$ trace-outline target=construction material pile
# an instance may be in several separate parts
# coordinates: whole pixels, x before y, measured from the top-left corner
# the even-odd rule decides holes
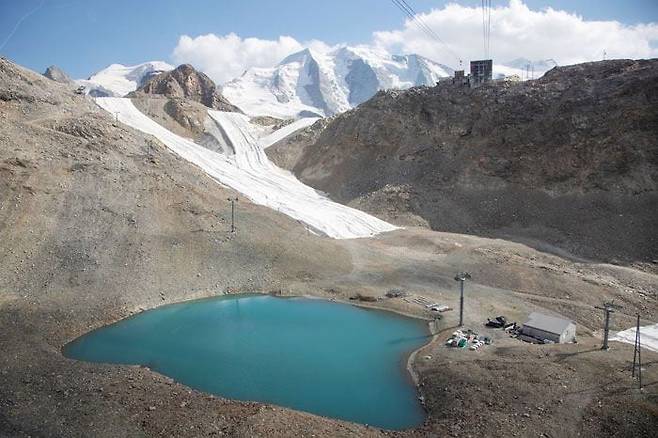
[[[460,330],[453,332],[451,337],[446,341],[445,345],[451,347],[464,348],[468,347],[470,350],[474,351],[485,345],[489,345],[493,343],[492,339],[488,337],[480,336],[475,332],[469,329],[464,331]]]

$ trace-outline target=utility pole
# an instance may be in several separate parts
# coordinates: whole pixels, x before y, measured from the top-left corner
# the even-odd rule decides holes
[[[460,282],[460,311],[459,326],[463,326],[463,316],[464,296],[464,280],[471,280],[471,275],[467,272],[459,272],[454,279]]]
[[[608,342],[609,336],[609,330],[610,314],[615,312],[614,308],[615,309],[619,309],[622,307],[610,302],[603,303],[603,307],[599,306],[595,306],[595,308],[605,311],[604,312],[605,323],[604,328],[604,338],[603,343],[602,350],[608,350],[609,348]]]
[[[632,377],[635,378],[635,374],[636,364],[637,363],[638,374],[639,384],[639,389],[642,390],[642,378],[641,371],[642,373],[641,358],[641,349],[640,326],[640,313],[637,314],[636,335],[634,349],[634,355],[633,364]]]
[[[228,201],[231,202],[231,233],[235,233],[236,228],[235,227],[235,204],[238,200],[238,196],[234,198],[227,198]]]

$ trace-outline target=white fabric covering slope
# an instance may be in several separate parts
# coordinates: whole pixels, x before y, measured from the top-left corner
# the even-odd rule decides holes
[[[177,154],[198,166],[217,181],[240,192],[255,203],[270,207],[305,223],[313,230],[337,239],[365,237],[396,229],[394,226],[358,210],[333,202],[315,190],[299,182],[292,174],[273,165],[268,159],[259,143],[250,133],[248,117],[240,114],[209,111],[210,115],[232,144],[235,155],[224,155],[207,149],[175,134],[158,124],[139,111],[128,98],[107,98],[97,98],[98,105],[113,114],[117,114],[120,122],[146,133],[154,136]]]
[[[316,122],[320,118],[302,118],[283,127],[275,131],[268,135],[258,139],[259,144],[264,148],[268,148],[268,147],[290,135],[295,132],[299,130],[307,127],[311,125]]]
[[[640,327],[640,339],[641,347],[658,352],[658,323],[653,325],[643,326]],[[611,338],[611,340],[634,344],[636,335],[636,328],[634,327],[619,332]]]

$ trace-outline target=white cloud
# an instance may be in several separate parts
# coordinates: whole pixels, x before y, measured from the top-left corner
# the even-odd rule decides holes
[[[304,46],[295,39],[288,36],[282,36],[275,40],[267,40],[256,38],[241,38],[233,32],[224,36],[218,36],[214,34],[208,34],[195,37],[184,35],[180,37],[172,56],[176,63],[189,63],[207,74],[217,83],[223,83],[240,75],[249,67],[270,67],[278,63],[286,56],[296,51],[301,50]]]
[[[553,59],[562,65],[602,59],[604,49],[608,58],[643,58],[658,57],[658,22],[630,26],[614,21],[586,21],[580,16],[556,9],[531,10],[520,0],[511,0],[507,5],[495,7],[491,13],[491,55],[498,64],[518,58],[526,58],[532,60]],[[365,44],[396,54],[415,53],[457,68],[459,57],[465,61],[483,58],[482,13],[480,8],[463,6],[453,3],[420,15],[421,19],[438,34],[447,45],[448,49],[421,31],[413,21],[407,20],[401,30],[373,32],[372,41]],[[289,54],[307,47],[324,53],[335,47],[318,40],[301,42],[290,36],[282,36],[275,40],[243,38],[231,33],[223,36],[208,34],[195,37],[181,36],[172,56],[176,63],[190,63],[207,74],[218,83],[223,83],[240,75],[249,67],[273,67]]]
[[[560,64],[570,64],[601,59],[605,49],[608,58],[649,58],[658,56],[658,23],[629,26],[615,21],[586,21],[581,16],[550,8],[539,11],[530,10],[521,0],[510,0],[508,5],[495,7],[491,12],[491,56],[500,63],[522,57],[533,60],[553,58]],[[447,43],[448,49],[421,31],[413,21],[406,21],[402,30],[375,32],[373,36],[373,44],[395,53],[417,53],[443,63],[456,66],[457,60],[450,51],[465,61],[483,58],[482,13],[480,8],[450,4],[441,9],[435,9],[419,17]]]

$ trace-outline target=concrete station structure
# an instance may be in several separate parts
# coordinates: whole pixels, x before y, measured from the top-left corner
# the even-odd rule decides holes
[[[533,312],[530,315],[528,320],[523,324],[521,331],[521,335],[541,341],[547,340],[556,343],[566,343],[575,341],[576,335],[576,324],[569,320],[559,317],[551,316]]]

